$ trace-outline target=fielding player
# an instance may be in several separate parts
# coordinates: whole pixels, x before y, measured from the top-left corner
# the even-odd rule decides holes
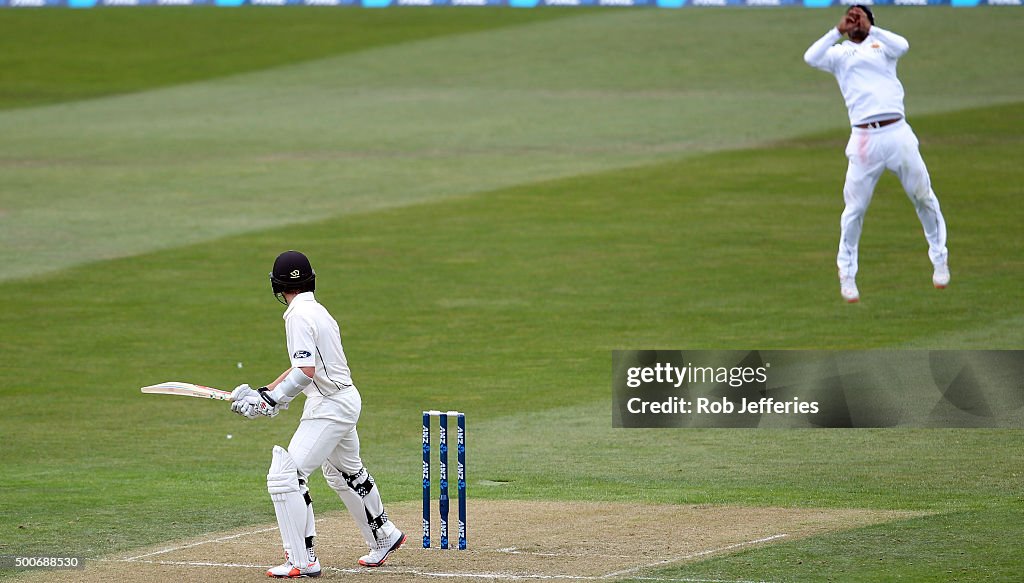
[[[315,577],[322,571],[314,550],[315,524],[307,479],[320,466],[328,483],[339,495],[358,525],[370,549],[369,553],[359,559],[359,564],[368,567],[382,566],[390,554],[405,542],[406,537],[388,518],[375,482],[362,464],[356,424],[361,411],[361,397],[352,381],[337,322],[314,297],[315,274],[306,256],[296,251],[287,251],[276,258],[270,278],[274,294],[287,308],[284,315],[288,352],[292,366],[272,383],[255,391],[243,383],[232,392],[232,411],[251,419],[262,416],[273,417],[302,392],[306,395],[302,417],[287,449],[275,445],[267,482],[276,513],[286,557],[285,563],[268,571],[269,576],[282,578]]]
[[[858,268],[858,248],[864,217],[879,178],[886,169],[894,171],[914,205],[929,246],[929,257],[933,265],[933,286],[944,289],[951,280],[947,262],[946,226],[924,162],[919,152],[919,142],[904,116],[904,89],[896,74],[897,61],[909,48],[909,42],[899,35],[875,26],[871,9],[862,5],[852,5],[836,27],[830,30],[806,51],[804,58],[809,65],[833,74],[836,78],[848,109],[852,133],[845,152],[849,160],[844,189],[845,210],[842,214],[839,250],[837,259],[842,297],[848,302],[858,302],[859,294],[855,281]],[[845,34],[849,40],[835,44]]]

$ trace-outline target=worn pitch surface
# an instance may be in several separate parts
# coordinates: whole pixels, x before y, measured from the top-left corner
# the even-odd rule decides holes
[[[471,581],[482,580],[611,580],[650,575],[658,568],[751,548],[906,517],[907,512],[849,509],[768,508],[702,505],[659,505],[584,502],[470,501],[468,527],[469,550],[421,549],[421,507],[415,503],[394,504],[388,513],[410,536],[405,546],[391,557],[386,566],[376,569],[359,568],[356,562],[364,547],[348,514],[335,512],[318,521],[318,549],[324,577],[339,579],[355,574],[398,582],[437,579]],[[251,581],[282,560],[277,526],[264,524],[189,540],[176,541],[119,555],[88,560],[85,571],[46,572],[41,578],[59,581],[102,581],[126,577],[149,581]],[[450,515],[450,540],[456,540],[456,512]],[[438,541],[436,507],[433,540]]]

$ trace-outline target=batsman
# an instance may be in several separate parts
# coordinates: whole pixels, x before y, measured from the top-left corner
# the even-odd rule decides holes
[[[291,366],[270,384],[255,390],[246,384],[238,385],[231,394],[231,410],[249,419],[275,416],[301,393],[306,395],[299,425],[287,448],[274,446],[266,483],[274,506],[285,554],[285,563],[267,571],[268,576],[280,578],[318,577],[322,571],[314,549],[315,524],[311,498],[307,484],[310,475],[319,467],[328,483],[338,494],[353,517],[369,548],[369,553],[359,559],[359,564],[366,567],[379,567],[406,541],[406,536],[389,520],[374,480],[363,465],[356,425],[361,411],[361,397],[352,380],[337,322],[314,297],[315,274],[307,257],[298,251],[288,251],[276,257],[270,277],[272,290],[279,301],[287,306],[284,314],[287,348]]]

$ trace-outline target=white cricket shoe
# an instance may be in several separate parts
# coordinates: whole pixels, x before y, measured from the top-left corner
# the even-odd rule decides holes
[[[947,262],[944,262],[935,266],[933,274],[933,284],[936,289],[944,289],[949,285],[951,277]]]
[[[361,557],[358,562],[361,566],[368,567],[378,567],[384,565],[391,553],[401,547],[407,539],[406,535],[396,527],[390,536],[384,538],[378,541],[375,547],[371,550],[369,554]]]
[[[275,578],[296,578],[319,577],[321,574],[321,568],[319,563],[312,551],[310,551],[313,561],[303,568],[298,567],[293,564],[287,550],[286,553],[286,563],[272,568],[267,571],[267,576]]]
[[[853,277],[844,276],[840,275],[840,290],[842,298],[848,303],[855,303],[859,301],[859,292]]]

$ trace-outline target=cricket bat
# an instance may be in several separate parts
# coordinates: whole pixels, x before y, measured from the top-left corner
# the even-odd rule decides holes
[[[230,392],[191,383],[171,381],[149,386],[142,387],[140,392],[148,394],[161,394],[185,396],[200,398],[207,398],[221,400],[230,400]]]

